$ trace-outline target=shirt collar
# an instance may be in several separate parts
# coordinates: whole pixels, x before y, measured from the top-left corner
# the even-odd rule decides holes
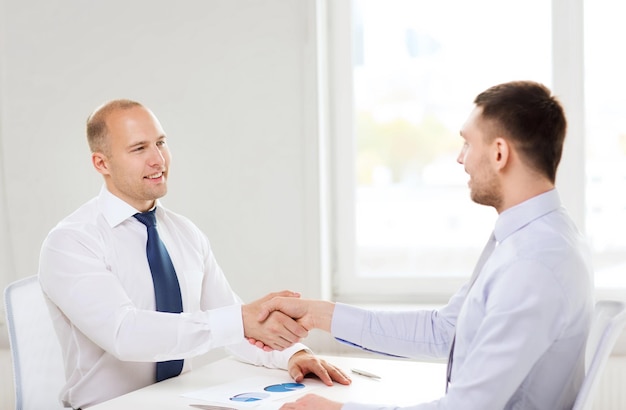
[[[502,242],[507,237],[531,222],[543,216],[556,210],[562,206],[561,200],[558,192],[555,188],[542,194],[538,195],[502,212],[497,219],[494,230],[495,237],[498,243]]]
[[[108,224],[113,228],[132,216],[139,211],[118,197],[113,194],[103,185],[100,191],[97,201],[100,210]],[[155,206],[160,206],[160,202],[158,199]]]

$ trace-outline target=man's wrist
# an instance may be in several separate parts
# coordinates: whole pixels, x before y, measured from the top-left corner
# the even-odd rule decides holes
[[[315,328],[326,331],[326,332],[330,332],[332,320],[334,312],[335,304],[334,302],[326,301],[315,301],[314,303],[312,315],[313,323]]]

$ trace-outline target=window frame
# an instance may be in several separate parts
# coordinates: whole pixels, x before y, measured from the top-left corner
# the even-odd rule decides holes
[[[327,1],[328,30],[327,39],[328,67],[328,104],[330,165],[331,212],[332,296],[334,300],[351,303],[443,303],[465,282],[465,278],[364,278],[356,276],[356,242],[354,156],[355,149],[352,74],[352,1],[333,2]],[[564,105],[568,119],[568,131],[556,183],[564,203],[578,227],[584,231],[585,223],[585,210],[584,95],[584,63],[583,0],[552,0],[552,89]]]

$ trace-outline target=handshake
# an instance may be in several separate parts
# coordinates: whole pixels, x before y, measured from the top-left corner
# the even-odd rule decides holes
[[[301,299],[299,293],[287,291],[272,293],[254,302],[242,306],[242,313],[244,328],[244,335],[251,343],[266,351],[277,350],[282,350],[291,346],[307,336],[309,331],[315,328],[329,332],[335,305],[331,302],[319,300]]]

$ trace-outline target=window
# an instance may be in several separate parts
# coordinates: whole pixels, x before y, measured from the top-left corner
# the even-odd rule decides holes
[[[563,32],[567,24],[553,24],[551,3],[540,0],[520,2],[446,0],[441,2],[419,0],[353,0],[351,5],[331,3],[331,75],[333,110],[336,251],[335,298],[348,301],[387,301],[444,300],[467,279],[497,216],[493,209],[474,204],[469,197],[467,177],[456,159],[462,143],[458,131],[472,107],[474,97],[489,86],[509,80],[528,79],[539,81],[554,89],[552,78],[568,65],[553,66],[555,55],[564,51],[552,49],[553,37],[568,38]],[[616,202],[613,197],[620,187],[626,188],[626,128],[617,107],[624,107],[624,94],[605,95],[613,91],[611,84],[625,85],[619,74],[625,72],[625,60],[615,48],[602,47],[621,25],[605,23],[607,5],[587,0],[594,5],[587,23],[587,47],[594,47],[596,62],[586,73],[587,135],[602,135],[602,140],[587,141],[587,190],[575,193],[587,198],[583,227],[589,232],[597,262],[603,268],[597,279],[612,287],[616,274],[604,269],[626,259],[619,231],[607,229],[617,221],[626,218],[626,198]],[[576,182],[577,175],[564,174],[562,164],[558,181],[577,191],[585,190],[585,184]],[[599,72],[615,59],[622,59],[613,65],[612,78]],[[610,82],[592,85],[596,81]]]
[[[605,289],[626,288],[626,185],[626,56],[618,50],[619,39],[626,37],[626,28],[622,23],[622,18],[626,12],[626,4],[609,0],[585,0],[585,98],[587,187],[586,194],[587,211],[586,228],[593,247],[596,286]]]

